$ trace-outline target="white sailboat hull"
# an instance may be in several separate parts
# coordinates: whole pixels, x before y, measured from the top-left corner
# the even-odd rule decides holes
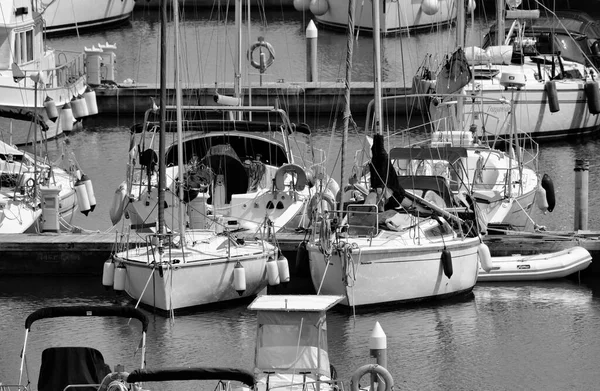
[[[231,246],[231,254],[228,258],[225,250],[215,250],[215,240],[226,240],[222,237],[217,237],[213,235],[215,239],[199,242],[190,247],[186,247],[183,252],[179,249],[166,249],[163,255],[162,271],[158,263],[153,263],[154,257],[152,248],[145,248],[117,254],[114,259],[126,267],[125,291],[131,298],[144,304],[164,311],[177,310],[254,296],[268,285],[266,263],[268,258],[274,254],[272,245],[258,243],[246,244],[239,247]],[[234,287],[234,267],[238,261],[245,270],[246,290],[240,295]]]
[[[455,20],[457,15],[456,8],[453,2],[443,0],[438,3],[438,11],[432,15],[423,12],[421,1],[405,0],[401,0],[397,1],[387,0],[380,9],[379,17],[380,23],[380,32],[383,34],[422,28],[429,28],[433,25],[447,24]],[[318,23],[327,26],[346,29],[348,24],[348,0],[329,0],[327,10],[323,15],[316,15],[314,16]],[[372,9],[370,2],[356,2],[355,11],[355,26],[363,31],[373,32]]]
[[[77,29],[87,28],[119,23],[129,19],[135,5],[135,0],[122,0],[118,1],[110,0],[54,0],[48,4],[43,13],[45,21],[45,31],[51,33],[64,32]]]
[[[351,262],[347,262],[338,254],[333,254],[327,263],[319,247],[313,243],[308,244],[311,277],[316,291],[320,294],[329,295],[341,295],[345,297],[341,304],[348,306],[358,306],[402,302],[407,302],[446,297],[471,291],[477,280],[478,258],[477,250],[479,243],[479,238],[470,238],[450,243],[446,240],[446,247],[451,253],[453,272],[450,278],[446,277],[441,261],[441,256],[444,246],[441,241],[434,243],[417,243],[407,244],[400,240],[392,240],[388,237],[381,239],[354,238],[349,241],[358,245],[358,249],[353,249]]]
[[[493,269],[489,272],[479,269],[477,282],[495,281],[523,281],[544,280],[562,278],[587,268],[592,263],[592,258],[589,252],[584,248],[579,246],[575,246],[571,248],[555,252],[542,254],[530,255],[498,256],[492,258]]]
[[[500,83],[501,72],[494,78],[487,80],[475,80],[475,92],[487,98],[510,100],[514,96],[514,112],[518,126],[516,134],[537,140],[545,140],[579,135],[594,132],[600,129],[600,115],[591,114],[589,110],[585,92],[585,84],[583,80],[571,79],[555,80],[558,101],[560,110],[554,113],[550,111],[548,94],[545,89],[545,83],[537,80],[534,74],[538,70],[532,66],[524,66],[517,72],[511,68],[510,72],[524,74],[527,82],[520,90],[512,89],[506,89]],[[475,105],[465,104],[465,116],[468,118],[483,112],[486,116],[485,132],[488,136],[508,138],[510,127],[505,126],[505,121],[511,106],[495,101],[485,99]],[[466,89],[469,93],[473,90],[470,84]],[[501,71],[503,66],[497,66]]]

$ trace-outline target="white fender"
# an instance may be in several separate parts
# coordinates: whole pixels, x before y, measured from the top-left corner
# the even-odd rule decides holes
[[[116,190],[112,201],[111,206],[109,211],[111,220],[114,225],[118,223],[121,219],[123,212],[125,201],[127,194],[126,186],[127,188],[126,182],[122,182]]]
[[[273,257],[269,257],[269,258],[266,264],[267,266],[267,270],[268,284],[272,286],[277,285],[280,283],[280,279],[279,274],[278,267],[277,263]]]
[[[487,271],[485,272],[489,272],[492,270],[493,266],[491,254],[489,248],[486,244],[482,242],[478,247],[478,253],[480,264],[483,270]]]

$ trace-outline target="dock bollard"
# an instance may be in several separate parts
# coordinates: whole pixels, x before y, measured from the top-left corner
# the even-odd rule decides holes
[[[387,337],[381,326],[377,321],[370,337],[370,357],[376,358],[376,363],[381,366],[387,369]],[[385,385],[380,380],[378,383],[378,391],[385,391]],[[372,374],[371,385],[375,380],[376,374]]]
[[[574,217],[574,229],[575,231],[588,229],[588,196],[589,188],[588,184],[589,176],[589,161],[582,159],[575,159],[575,186]]]
[[[317,49],[318,31],[313,21],[311,20],[308,25],[306,29],[307,54],[307,82],[314,82],[318,81],[317,54]]]

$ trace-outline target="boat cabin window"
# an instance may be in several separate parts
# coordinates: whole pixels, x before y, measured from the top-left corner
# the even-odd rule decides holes
[[[30,62],[34,60],[33,52],[33,35],[34,31],[32,27],[31,29],[25,31],[15,32],[14,49],[14,62],[18,65],[24,64]]]
[[[281,314],[273,312],[259,314],[256,347],[255,366],[258,371],[271,371],[275,370],[280,373],[296,373],[303,371],[329,376],[330,369],[327,351],[327,330],[326,323],[320,319],[320,314],[299,312]]]

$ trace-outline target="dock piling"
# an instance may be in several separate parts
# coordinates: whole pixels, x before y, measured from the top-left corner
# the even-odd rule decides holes
[[[308,25],[306,29],[307,55],[307,82],[314,82],[318,81],[317,54],[317,49],[318,31],[313,21],[311,20]]]
[[[387,369],[387,337],[381,326],[377,321],[370,337],[370,356],[376,359],[376,363],[381,366]],[[379,381],[378,384],[378,391],[385,391],[385,386],[383,382]],[[375,378],[372,377],[372,383]],[[371,376],[376,376],[378,376],[374,374]]]
[[[588,184],[589,176],[589,161],[582,159],[575,159],[575,191],[574,214],[574,229],[575,231],[588,229],[588,194],[589,188]]]

